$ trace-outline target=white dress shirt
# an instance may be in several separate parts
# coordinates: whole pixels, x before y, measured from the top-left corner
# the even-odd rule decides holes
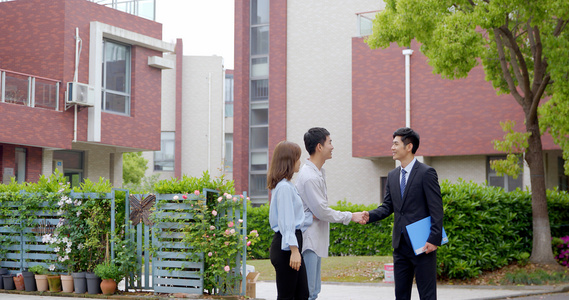
[[[329,223],[342,223],[347,226],[350,222],[352,217],[352,212],[342,212],[331,209],[328,205],[327,189],[326,185],[325,174],[323,167],[319,170],[310,160],[307,160],[298,173],[296,181],[296,186],[303,202],[305,211],[309,211],[314,215],[315,219],[303,235],[303,252],[308,249],[312,250],[320,257],[328,257],[329,239]]]

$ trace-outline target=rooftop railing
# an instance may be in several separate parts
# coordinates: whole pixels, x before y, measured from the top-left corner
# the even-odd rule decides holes
[[[59,110],[59,88],[60,84],[58,80],[41,77],[23,73],[0,69],[0,102],[32,107],[36,107],[55,110]]]
[[[156,0],[86,0],[88,1],[107,6],[112,8],[118,10],[128,13],[151,20],[155,21]],[[18,0],[0,0],[0,2],[7,2],[16,1]]]

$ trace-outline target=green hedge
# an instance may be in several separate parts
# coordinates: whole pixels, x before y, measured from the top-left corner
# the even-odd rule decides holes
[[[532,227],[531,194],[520,190],[508,193],[499,188],[485,186],[470,182],[450,183],[446,181],[441,184],[441,189],[445,214],[444,226],[449,238],[449,243],[438,249],[439,275],[449,278],[470,278],[478,276],[482,271],[496,269],[517,261],[527,262],[532,248]],[[353,223],[347,226],[340,224],[330,224],[330,244],[329,254],[333,256],[354,255],[392,255],[391,240],[393,215],[384,220],[364,226]],[[268,222],[269,205],[248,209],[248,229],[258,229],[262,239],[250,253],[253,258],[269,258],[269,248],[273,233]],[[547,192],[552,237],[561,237],[566,235],[569,224],[569,194],[553,190]],[[373,209],[377,205],[352,205],[345,200],[332,207],[337,210],[354,212]]]

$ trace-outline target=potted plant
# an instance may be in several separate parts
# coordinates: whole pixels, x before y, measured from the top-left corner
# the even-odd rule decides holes
[[[28,270],[22,272],[22,274],[24,281],[25,291],[35,291],[37,290],[35,277],[33,272],[29,271],[29,269],[26,269]]]
[[[23,278],[22,274],[18,274],[17,276],[13,277],[13,279],[15,286],[16,290],[20,291],[24,291],[25,289],[24,276]]]
[[[106,261],[97,265],[94,270],[94,273],[102,279],[100,286],[102,291],[104,295],[114,294],[117,287],[117,283],[121,281],[124,276],[119,267],[115,264],[109,261]]]
[[[60,292],[61,290],[61,278],[59,274],[49,274],[51,275],[47,275],[48,284],[50,293],[51,292]],[[56,270],[56,267],[53,263],[49,268],[50,271],[53,272]]]
[[[35,278],[37,290],[40,291],[47,291],[48,289],[48,284],[47,277],[48,271],[46,267],[42,265],[35,265],[31,267],[28,270],[33,273]]]

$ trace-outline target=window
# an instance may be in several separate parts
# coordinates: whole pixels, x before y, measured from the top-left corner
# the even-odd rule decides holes
[[[83,182],[84,164],[84,152],[76,151],[64,150],[59,151],[54,151],[53,156],[53,160],[61,160],[63,163],[63,173],[66,180],[70,183],[72,187],[78,187]]]
[[[504,156],[494,156],[492,157],[488,157],[487,162],[487,177],[488,185],[491,186],[502,187],[505,191],[510,192],[508,191],[513,191],[517,188],[522,189],[523,185],[523,169],[515,180],[512,176],[505,175],[501,176],[497,175],[496,171],[490,168],[490,162],[494,160],[503,160],[507,158]]]
[[[268,99],[268,95],[269,85],[268,79],[263,79],[265,80],[252,80],[251,83],[251,101],[259,101],[266,100]]]
[[[15,177],[18,183],[22,183],[25,182],[26,178],[26,149],[22,148],[16,148],[15,151]]]
[[[226,75],[225,78],[225,117],[233,117],[234,97],[234,79],[233,75]]]
[[[225,160],[224,164],[226,173],[227,172],[232,172],[233,158],[233,134],[229,133],[225,133]]]
[[[569,191],[569,176],[565,175],[564,171],[564,161],[562,157],[558,157],[558,168],[559,186],[559,190],[565,191]]]
[[[154,171],[174,171],[175,157],[175,132],[161,132],[161,151],[154,151]]]
[[[103,63],[102,110],[106,112],[118,113],[119,114],[130,115],[130,66],[130,46],[112,42],[108,40],[103,40]]]
[[[252,25],[259,24],[264,24],[269,23],[270,12],[269,7],[270,1],[268,0],[252,0],[251,3],[251,23]]]

